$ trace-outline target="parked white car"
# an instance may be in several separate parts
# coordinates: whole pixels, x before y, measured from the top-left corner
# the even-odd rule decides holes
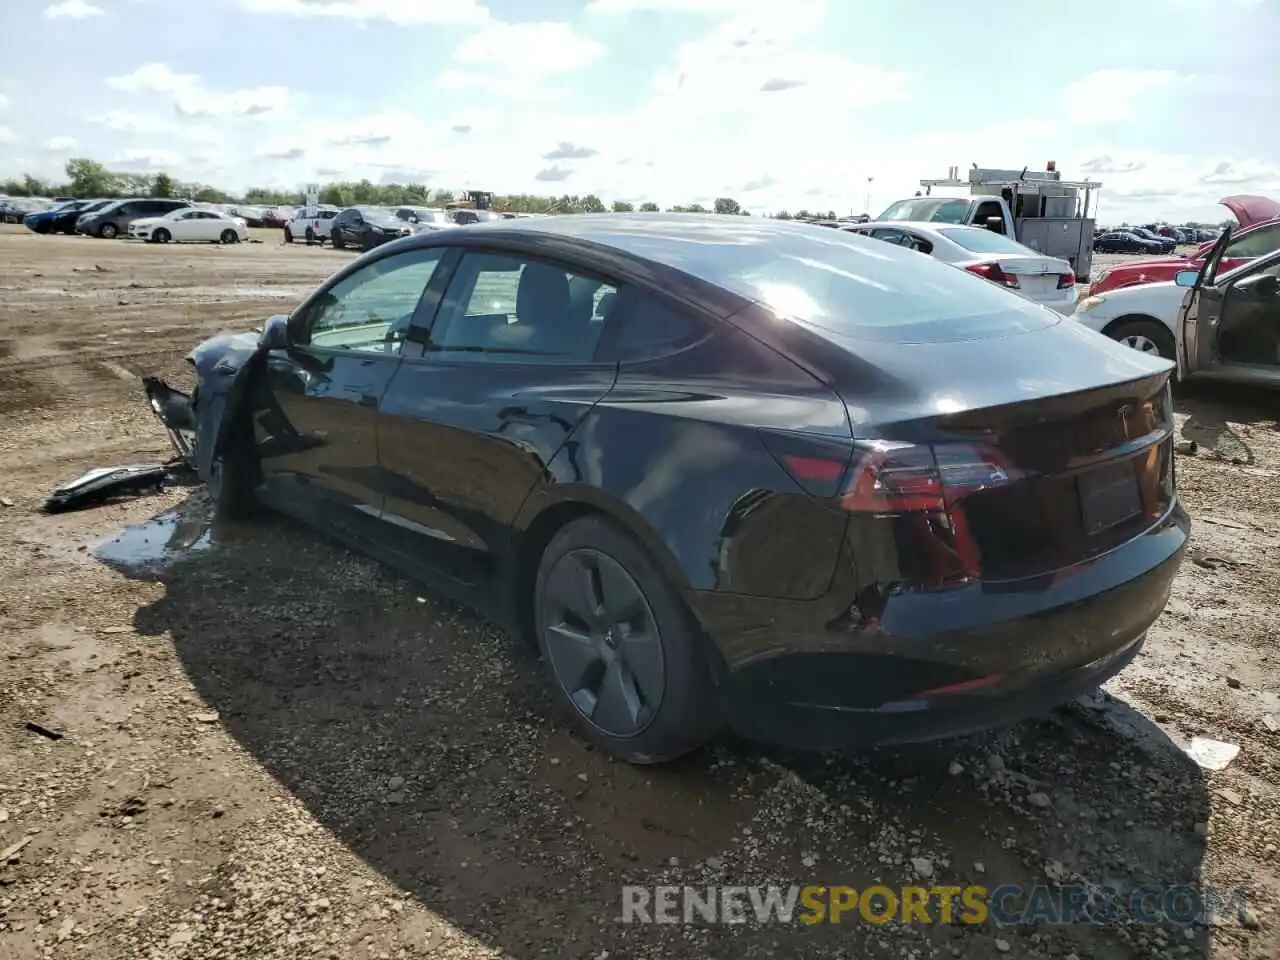
[[[1176,360],[1176,320],[1186,291],[1170,280],[1124,287],[1081,299],[1076,307],[1073,318],[1090,328],[1141,352],[1157,354],[1166,359]]]
[[[336,209],[318,209],[316,218],[305,218],[305,209],[298,212],[299,216],[283,225],[285,243],[292,243],[296,240],[303,240],[307,243],[322,243],[329,239],[333,220],[340,211]]]
[[[178,242],[197,242],[234,243],[248,240],[249,233],[244,219],[210,209],[182,208],[161,217],[151,217],[134,220],[129,224],[128,233],[131,238],[157,243]]]
[[[1033,301],[1063,313],[1070,313],[1075,307],[1077,297],[1075,272],[1066,260],[1044,255],[1001,234],[980,227],[907,221],[873,221],[865,223],[842,224],[839,229],[872,237],[929,255],[1010,289]]]

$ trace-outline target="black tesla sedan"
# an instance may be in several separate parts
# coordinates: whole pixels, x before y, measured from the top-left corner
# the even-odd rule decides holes
[[[330,240],[333,247],[338,250],[350,245],[366,252],[381,244],[412,234],[412,229],[389,209],[366,206],[355,206],[342,211],[331,221]]]
[[[1041,713],[1102,683],[1134,658],[1166,600],[1188,538],[1189,520],[1175,496],[1169,363],[1131,350],[963,270],[847,232],[782,221],[693,215],[617,214],[505,220],[417,235],[373,250],[336,273],[287,317],[270,318],[260,333],[215,337],[191,354],[199,381],[194,403],[154,378],[147,385],[153,408],[174,430],[225,517],[265,504],[296,515],[536,638],[559,698],[589,739],[631,762],[658,762],[698,747],[727,721],[752,738],[826,748],[936,738]]]

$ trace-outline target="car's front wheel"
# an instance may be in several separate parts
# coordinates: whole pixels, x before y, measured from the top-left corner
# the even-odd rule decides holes
[[[535,618],[539,648],[559,697],[583,735],[608,753],[634,763],[653,764],[676,758],[705,744],[717,732],[721,719],[706,639],[683,599],[645,549],[629,535],[607,519],[592,516],[570,522],[553,537],[542,555],[535,586]]]
[[[223,231],[220,237],[220,242],[223,244],[233,244],[239,242],[239,235],[235,230],[228,228]]]
[[[107,239],[114,239],[117,235],[118,231],[115,225],[109,222],[103,224],[99,227],[98,234],[100,238]]]
[[[1105,331],[1109,337],[1125,345],[1140,352],[1158,356],[1171,361],[1176,360],[1176,346],[1174,337],[1166,325],[1152,318],[1123,318]]]
[[[283,232],[284,242],[290,244],[294,243],[294,237],[292,233],[288,227],[285,227]]]
[[[162,228],[154,231],[151,238],[153,242],[162,244],[170,242],[172,238],[168,230]]]

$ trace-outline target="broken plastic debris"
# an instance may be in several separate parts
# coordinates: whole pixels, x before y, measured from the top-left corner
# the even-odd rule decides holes
[[[1201,768],[1212,771],[1219,771],[1225,769],[1239,753],[1241,749],[1238,745],[1206,738],[1194,737],[1186,752]]]

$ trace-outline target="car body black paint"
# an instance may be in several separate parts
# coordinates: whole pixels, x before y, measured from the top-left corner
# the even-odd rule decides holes
[[[477,606],[499,601],[503,623],[518,624],[509,587],[522,540],[548,512],[569,505],[605,513],[643,542],[687,600],[721,664],[721,693],[743,729],[766,740],[846,741],[845,727],[870,740],[909,740],[967,729],[1014,708],[1026,713],[1109,676],[1130,659],[1163,606],[1188,538],[1189,521],[1173,494],[1170,462],[1161,512],[1098,554],[1029,577],[976,582],[938,594],[904,587],[908,562],[872,523],[800,488],[769,446],[772,436],[800,437],[831,448],[876,436],[930,442],[1008,435],[1019,470],[1083,469],[1089,454],[1081,423],[1111,444],[1135,403],[1156,412],[1134,450],[1156,451],[1170,440],[1173,420],[1154,398],[1166,383],[1170,367],[1048,317],[1037,329],[980,339],[907,343],[853,336],[779,316],[764,304],[635,249],[593,240],[592,217],[497,221],[404,238],[369,252],[330,278],[293,317],[346,276],[398,251],[436,246],[517,253],[609,279],[622,291],[637,288],[706,327],[706,335],[654,356],[619,363],[603,337],[596,362],[529,369],[521,362],[475,364],[432,356],[426,344],[440,291],[428,288],[370,419],[293,424],[256,369],[271,370],[281,351],[265,356],[253,336],[215,338],[195,350],[202,478],[222,432],[249,399],[260,443],[293,443],[316,475],[342,476],[349,492],[343,538]],[[307,455],[373,424],[377,447]],[[325,524],[325,512],[264,489],[274,505]],[[670,234],[684,217],[624,218]],[[971,693],[932,695],[929,690],[982,680],[987,685]],[[821,227],[766,224],[758,230],[813,230],[830,237]],[[434,449],[447,449],[455,463],[430,462]]]

